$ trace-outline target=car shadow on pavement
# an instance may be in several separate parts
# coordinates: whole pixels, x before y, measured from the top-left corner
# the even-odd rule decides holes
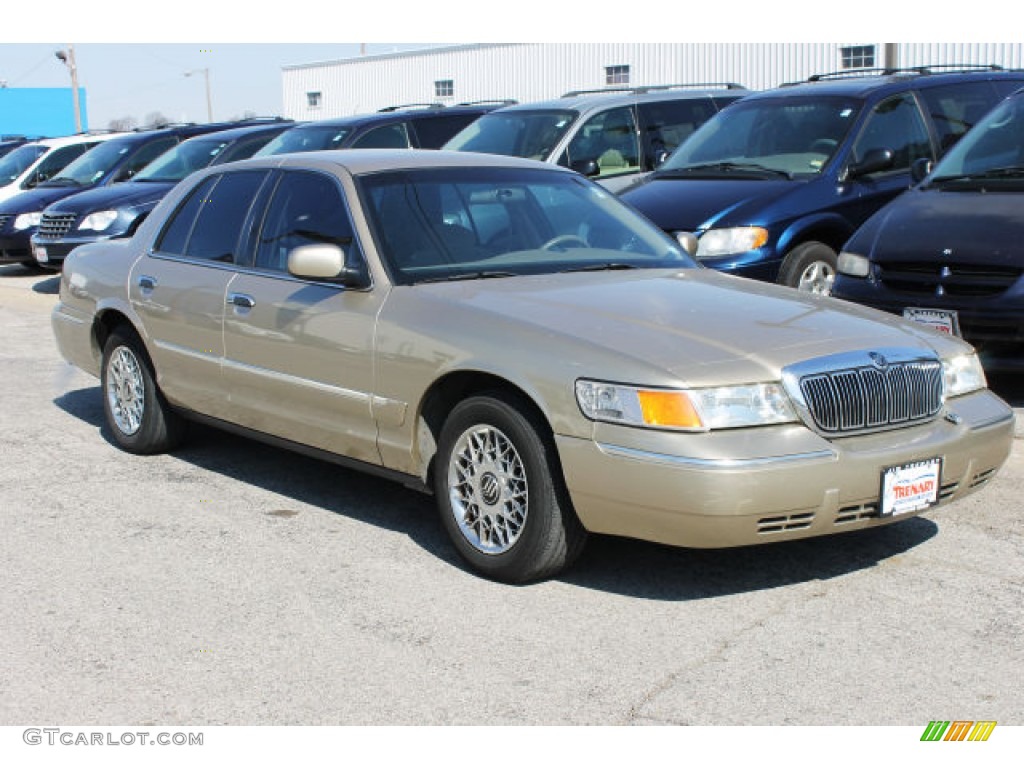
[[[60,281],[60,275],[52,275],[52,274],[32,284],[32,290],[37,293],[51,295],[55,295],[59,293]]]
[[[652,600],[683,601],[704,599],[832,578],[875,566],[932,538],[939,527],[926,518],[914,518],[897,524],[871,530],[763,546],[718,550],[682,549],[609,536],[592,536],[578,563],[556,579],[579,587]],[[389,481],[209,427],[193,424],[187,442],[172,454],[176,459],[295,501],[382,528],[406,534],[428,553],[469,574],[439,523],[431,497]],[[60,409],[98,429],[103,438],[114,445],[105,422],[99,386],[67,392],[53,401]],[[266,513],[285,517],[295,513],[281,508]]]

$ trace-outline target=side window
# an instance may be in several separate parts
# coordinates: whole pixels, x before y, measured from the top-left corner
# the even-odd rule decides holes
[[[410,145],[405,123],[396,123],[378,127],[370,130],[351,145],[352,148],[409,148]]]
[[[121,181],[128,180],[163,153],[178,143],[178,139],[174,137],[169,137],[145,145],[134,154],[116,175],[115,181]]]
[[[929,136],[915,100],[910,94],[903,94],[888,99],[877,105],[867,119],[853,149],[853,161],[860,162],[872,149],[888,149],[894,152],[894,162],[889,171],[905,171],[918,158],[932,156]]]
[[[430,149],[438,149],[465,127],[476,120],[479,115],[473,114],[464,114],[460,115],[444,115],[416,118],[412,120],[418,142],[419,148]]]
[[[652,170],[666,158],[680,143],[717,112],[709,99],[690,99],[641,104],[638,108],[642,139],[644,146],[644,170]]]
[[[945,152],[983,116],[989,111],[1003,95],[991,82],[976,82],[950,85],[923,89],[920,94],[935,127],[939,142],[940,152]],[[1019,86],[1019,82],[1006,85]]]
[[[597,163],[598,178],[640,170],[636,124],[631,107],[624,107],[601,112],[583,123],[571,142],[563,159],[569,167],[578,168],[580,162],[593,161]]]
[[[158,251],[199,259],[230,263],[235,261],[243,223],[266,175],[266,171],[241,171],[207,179],[198,187],[176,213],[162,235],[157,246]]]
[[[234,144],[224,150],[211,164],[220,164],[249,158],[257,151],[267,144],[275,136],[265,134],[258,137],[236,141]]]
[[[55,150],[46,156],[23,184],[24,189],[33,187],[58,175],[60,171],[74,160],[96,145],[94,144],[76,144]]]
[[[275,189],[258,240],[254,266],[264,269],[286,272],[288,253],[298,246],[326,243],[339,245],[348,253],[353,246],[353,230],[340,189],[331,178],[316,173],[302,172],[286,172]]]

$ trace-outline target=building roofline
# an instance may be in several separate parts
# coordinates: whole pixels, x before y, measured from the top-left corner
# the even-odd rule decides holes
[[[434,47],[395,52],[370,54],[303,64],[291,64],[281,66],[282,71],[287,71],[326,67],[362,61],[376,61],[392,59],[414,58],[425,55],[475,50],[493,49],[524,45],[523,43],[476,43]]]

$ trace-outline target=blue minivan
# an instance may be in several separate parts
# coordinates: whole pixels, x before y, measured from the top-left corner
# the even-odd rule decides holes
[[[620,195],[675,238],[705,266],[742,276],[776,282],[809,292],[830,293],[840,248],[869,216],[912,185],[911,166],[920,159],[936,160],[1000,100],[1024,85],[1024,71],[1007,71],[995,66],[951,71],[923,67],[903,70],[854,70],[815,76],[804,82],[755,93],[726,107],[688,138],[659,169]]]

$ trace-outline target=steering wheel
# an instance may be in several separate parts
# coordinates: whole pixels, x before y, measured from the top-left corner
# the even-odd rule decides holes
[[[837,141],[829,138],[821,138],[812,143],[809,149],[809,152],[827,155],[831,155],[838,145]]]
[[[582,247],[586,248],[590,247],[589,243],[581,237],[573,234],[562,234],[550,239],[541,246],[541,250],[550,250],[560,246],[566,247],[570,244],[577,244]]]

